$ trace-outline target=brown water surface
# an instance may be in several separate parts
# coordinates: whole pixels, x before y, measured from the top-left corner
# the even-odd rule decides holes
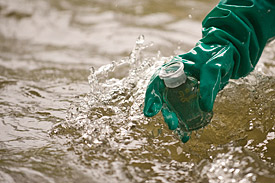
[[[160,114],[150,119],[143,117],[142,110],[145,89],[150,78],[156,67],[176,55],[188,51],[200,39],[201,20],[216,4],[218,0],[147,0],[135,1],[117,0],[113,1],[101,0],[0,0],[0,129],[0,182],[38,182],[42,183],[65,182],[177,182],[275,182],[275,116],[275,64],[275,42],[268,45],[254,72],[245,78],[233,81],[218,95],[214,108],[214,119],[205,129],[192,134],[191,140],[186,144],[182,144],[167,127]],[[136,42],[139,35],[145,35],[145,40],[141,38]]]

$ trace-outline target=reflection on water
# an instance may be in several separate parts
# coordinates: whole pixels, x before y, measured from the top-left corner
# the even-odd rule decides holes
[[[217,1],[148,1],[132,1],[118,0],[113,2],[105,1],[75,1],[71,0],[51,1],[24,0],[8,1],[1,0],[0,5],[0,74],[0,104],[1,127],[0,136],[0,182],[275,182],[275,176],[275,145],[274,102],[275,94],[275,69],[274,65],[275,43],[271,43],[266,49],[255,71],[245,78],[233,81],[218,95],[214,108],[214,118],[209,126],[192,134],[191,140],[186,144],[182,144],[167,127],[160,115],[150,118],[145,118],[142,113],[144,94],[148,82],[155,69],[174,55],[187,51],[200,37],[200,24],[198,23]],[[140,36],[135,45],[135,40],[142,33],[146,38]]]

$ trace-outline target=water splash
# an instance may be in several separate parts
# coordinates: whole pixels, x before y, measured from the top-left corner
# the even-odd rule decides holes
[[[161,115],[150,118],[144,118],[142,111],[145,91],[150,78],[154,71],[165,62],[169,61],[172,57],[161,57],[159,53],[154,57],[147,57],[142,55],[143,51],[153,44],[145,44],[144,36],[140,36],[137,41],[129,57],[101,67],[97,70],[92,68],[89,78],[90,92],[77,103],[72,104],[68,112],[67,120],[54,127],[51,133],[52,135],[67,136],[67,142],[68,150],[72,151],[79,157],[79,161],[100,181],[104,176],[107,181],[120,182],[144,182],[145,180],[155,182],[168,182],[208,180],[210,182],[220,181],[229,182],[234,180],[239,181],[252,181],[260,177],[274,179],[272,175],[275,171],[269,165],[273,164],[275,158],[272,153],[274,149],[272,145],[274,139],[272,135],[275,130],[274,123],[274,109],[270,108],[274,103],[274,90],[275,80],[273,76],[265,76],[256,71],[247,77],[230,83],[217,97],[214,110],[214,117],[210,125],[192,134],[191,139],[187,144],[181,143],[168,128],[165,124]],[[267,172],[262,174],[246,170],[247,168],[257,166],[251,161],[240,161],[239,168],[235,167],[231,173],[232,162],[243,157],[242,153],[238,153],[240,148],[244,148],[258,164],[262,167],[261,172]],[[224,171],[226,175],[223,180],[216,176],[219,171]],[[231,157],[232,153],[234,157],[228,164],[222,157]],[[217,170],[206,172],[210,169]],[[98,172],[95,176],[93,172]]]

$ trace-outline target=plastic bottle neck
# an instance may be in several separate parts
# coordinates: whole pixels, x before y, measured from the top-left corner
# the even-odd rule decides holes
[[[161,70],[159,74],[159,76],[164,82],[166,86],[166,87],[171,88],[175,88],[181,85],[186,82],[186,75],[184,72],[184,65],[183,63],[179,61],[175,61],[168,64],[161,68]]]

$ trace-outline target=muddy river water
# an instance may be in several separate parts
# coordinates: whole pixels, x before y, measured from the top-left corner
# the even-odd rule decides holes
[[[187,52],[201,37],[201,22],[206,14],[215,6],[218,0],[113,0],[0,0],[0,167],[0,183],[61,183],[65,182],[90,183],[113,182],[144,182],[148,183],[167,182],[234,182],[238,183],[261,182],[275,182],[275,42],[267,45],[255,71],[245,78],[230,81],[226,88],[218,94],[214,108],[214,116],[210,125],[192,134],[191,140],[183,145],[168,128],[160,114],[150,119],[143,116],[142,109],[145,90],[151,75],[159,65],[176,55]]]

